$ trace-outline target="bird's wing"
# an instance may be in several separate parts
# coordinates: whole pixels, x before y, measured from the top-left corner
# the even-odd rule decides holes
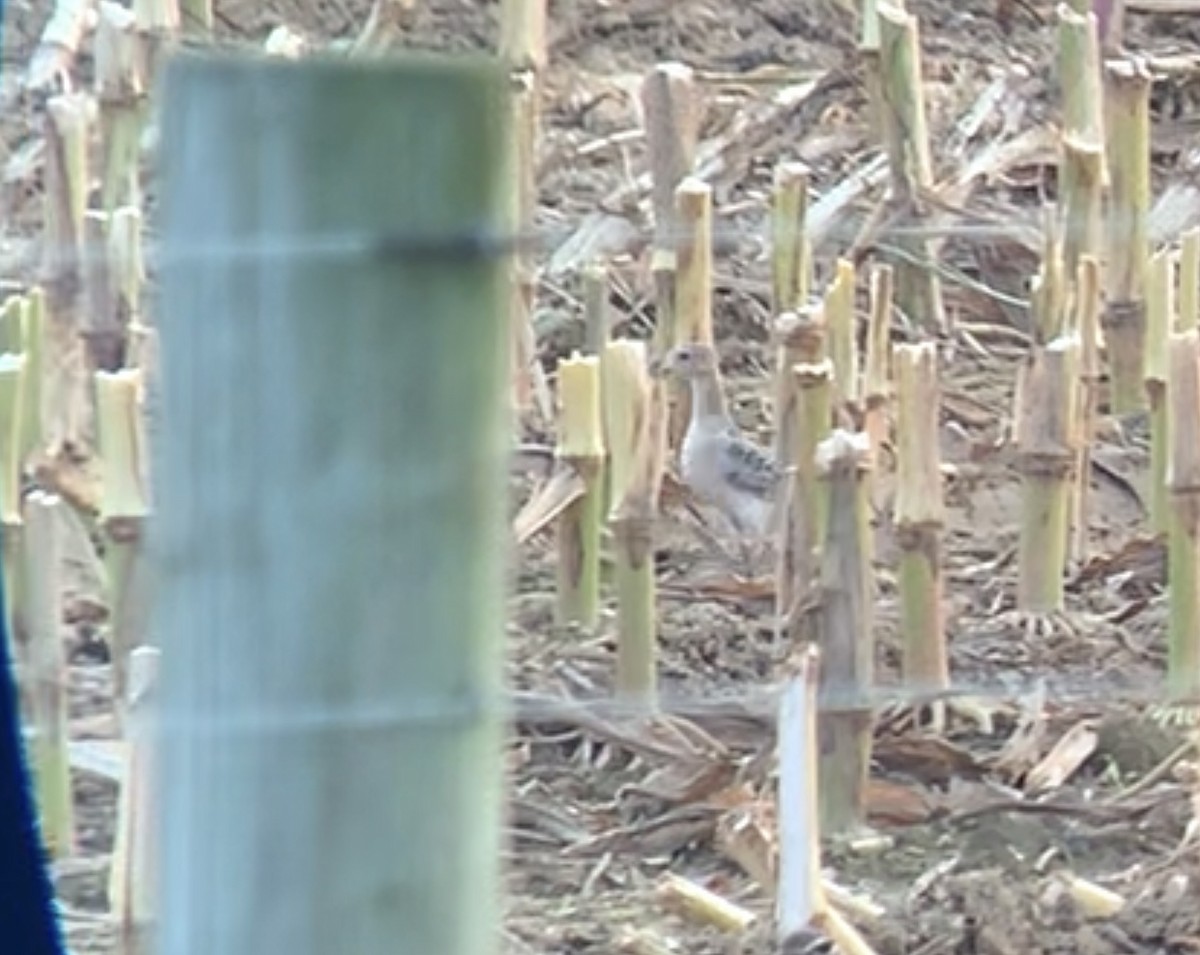
[[[734,489],[760,497],[771,496],[783,474],[771,456],[760,447],[739,434],[732,424],[722,435],[721,462],[722,478]]]

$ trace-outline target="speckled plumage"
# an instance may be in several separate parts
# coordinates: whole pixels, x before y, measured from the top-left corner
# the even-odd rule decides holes
[[[676,347],[664,358],[663,371],[690,382],[692,397],[691,417],[682,443],[680,463],[682,480],[699,499],[717,508],[741,534],[760,536],[767,532],[781,473],[771,455],[741,434],[727,411],[717,372],[716,355],[710,346],[690,344]]]

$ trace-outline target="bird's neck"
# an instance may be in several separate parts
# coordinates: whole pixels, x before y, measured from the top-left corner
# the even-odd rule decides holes
[[[697,418],[708,417],[727,417],[727,407],[718,376],[716,372],[712,371],[694,378],[691,383],[692,407],[692,415]]]

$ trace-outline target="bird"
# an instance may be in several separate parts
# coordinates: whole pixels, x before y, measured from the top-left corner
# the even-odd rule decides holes
[[[688,343],[674,347],[665,354],[657,367],[659,374],[687,382],[691,392],[691,415],[680,447],[680,475],[685,486],[702,502],[714,507],[741,536],[761,539],[768,534],[783,473],[771,454],[743,435],[729,414],[719,378],[717,354],[712,346],[700,343]]]

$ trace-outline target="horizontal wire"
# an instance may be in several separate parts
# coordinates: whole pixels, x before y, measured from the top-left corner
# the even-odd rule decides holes
[[[346,262],[356,260],[412,261],[427,263],[442,261],[472,262],[525,255],[553,256],[588,228],[582,221],[578,226],[504,231],[480,227],[442,234],[400,230],[334,231],[297,236],[263,236],[223,239],[220,243],[147,241],[142,250],[142,264],[157,271],[165,266],[214,263],[253,264],[274,260]],[[1027,247],[1037,234],[1031,226],[992,224],[882,226],[865,247],[912,259],[911,250],[886,248],[888,242],[966,240],[983,245],[1007,239]],[[594,240],[592,255],[580,258],[580,263],[652,247],[676,250],[690,246],[693,234],[684,230],[657,232],[652,228],[640,228],[627,224],[613,240]],[[110,247],[102,242],[51,245],[39,240],[32,240],[50,276],[69,265],[84,269],[114,265],[118,261]],[[760,228],[712,228],[714,259],[723,258],[722,244],[749,239],[761,241],[764,253],[771,243],[769,222]],[[860,230],[850,225],[822,231],[822,240],[857,239]],[[945,270],[945,263],[934,261],[933,266]]]
[[[745,719],[773,724],[786,682],[748,688],[687,691],[672,689],[656,694],[653,704],[607,696],[561,697],[546,691],[523,690],[497,693],[494,697],[468,696],[439,700],[430,698],[346,706],[238,706],[224,703],[220,712],[198,715],[178,706],[168,710],[158,703],[154,731],[167,738],[283,737],[319,733],[370,733],[419,730],[447,731],[465,728],[491,718],[522,726],[573,725],[585,729],[598,723],[645,718],[648,714],[701,720],[717,718]],[[1200,699],[1168,699],[1164,681],[1107,681],[1089,677],[1058,677],[1052,674],[1029,679],[954,682],[947,687],[877,687],[865,693],[821,687],[816,708],[826,714],[918,708],[939,702],[1014,703],[1020,706],[1034,701],[1047,708],[1089,707],[1105,709],[1140,704],[1165,719],[1171,712],[1187,721],[1186,710],[1200,704]]]

